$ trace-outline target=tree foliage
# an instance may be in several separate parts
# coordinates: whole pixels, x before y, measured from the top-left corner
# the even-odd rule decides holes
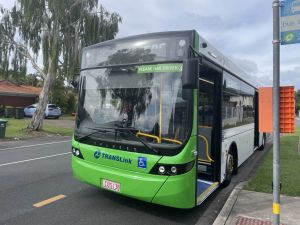
[[[3,37],[4,33],[10,37],[14,37],[16,33],[16,28],[13,24],[12,18],[9,11],[5,9],[0,7],[0,77],[1,79],[18,81],[20,77],[24,77],[26,74],[26,67],[27,61],[25,57],[17,51],[13,43],[7,41],[7,39]]]
[[[300,109],[300,90],[297,90],[295,93],[295,112],[298,116],[298,113]]]
[[[79,67],[80,55],[82,47],[106,40],[113,39],[118,31],[118,26],[121,21],[121,17],[116,13],[111,13],[104,9],[104,7],[98,4],[98,0],[18,0],[16,4],[9,13],[10,21],[14,30],[18,29],[18,33],[24,43],[17,43],[14,39],[14,35],[9,33],[5,27],[6,40],[10,40],[13,46],[24,56],[30,60],[33,66],[44,79],[43,89],[40,95],[38,107],[29,127],[35,130],[41,130],[44,110],[48,101],[48,96],[53,82],[57,76],[58,72],[70,83],[77,67]],[[37,66],[36,59],[41,50],[43,57],[43,67]]]

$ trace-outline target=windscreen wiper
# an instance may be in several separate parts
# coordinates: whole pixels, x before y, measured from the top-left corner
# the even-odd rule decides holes
[[[134,137],[148,149],[155,153],[156,154],[160,154],[160,152],[154,148],[142,139],[140,137],[136,136],[134,132],[137,132],[138,130],[134,128],[130,127],[100,127],[90,128],[88,127],[87,129],[95,130],[95,131],[83,136],[78,138],[77,140],[80,141],[94,134],[99,133],[113,133],[117,131],[121,133],[125,133],[129,134]],[[110,131],[113,130],[115,131]]]
[[[116,127],[115,129],[121,132],[128,131],[127,133],[134,137],[145,146],[150,150],[155,153],[158,154],[160,154],[160,152],[154,148],[141,138],[137,136],[134,132],[138,132],[138,130],[134,128],[130,127]]]
[[[98,133],[105,133],[112,132],[104,129],[91,128],[87,127],[87,129],[95,130],[95,131],[83,136],[80,137],[76,140],[79,141],[83,140],[92,135]]]

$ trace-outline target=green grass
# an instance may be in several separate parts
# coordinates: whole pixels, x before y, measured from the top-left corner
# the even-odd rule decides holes
[[[286,135],[281,137],[280,152],[280,158],[281,174],[280,178],[282,186],[281,194],[292,196],[300,196],[300,156],[298,150],[298,145],[300,133],[300,125],[296,129],[296,133],[291,135]],[[247,190],[255,191],[259,192],[272,193],[272,173],[273,157],[273,153],[272,148],[267,154],[265,158],[257,171],[256,175],[250,180],[248,184],[245,188]]]
[[[19,139],[27,138],[43,136],[52,135],[72,135],[73,129],[71,128],[67,128],[53,125],[50,121],[44,120],[44,123],[43,130],[38,132],[29,130],[27,129],[26,128],[30,120],[26,119],[21,119],[3,118],[8,121],[6,129],[6,133],[5,137],[6,139],[21,138]]]
[[[69,114],[64,114],[60,117],[66,120],[73,120],[74,121],[75,120],[75,116],[73,116]]]

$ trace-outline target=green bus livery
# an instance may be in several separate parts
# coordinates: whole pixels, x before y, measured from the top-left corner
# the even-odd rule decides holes
[[[72,145],[72,168],[74,176],[79,180],[109,191],[148,202],[178,208],[191,208],[200,204],[215,190],[220,186],[229,184],[233,174],[237,172],[239,166],[258,148],[264,146],[264,136],[258,133],[257,120],[257,84],[230,61],[213,47],[195,31],[191,30],[155,33],[135,36],[107,41],[84,48],[82,54],[80,76],[78,80],[78,105]]]

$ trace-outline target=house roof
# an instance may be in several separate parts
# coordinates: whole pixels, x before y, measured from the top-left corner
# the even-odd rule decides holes
[[[26,96],[30,97],[37,96],[39,95],[42,89],[43,88],[38,87],[22,85],[19,85],[15,83],[5,80],[0,80],[0,95],[5,96],[5,95],[10,96]]]

